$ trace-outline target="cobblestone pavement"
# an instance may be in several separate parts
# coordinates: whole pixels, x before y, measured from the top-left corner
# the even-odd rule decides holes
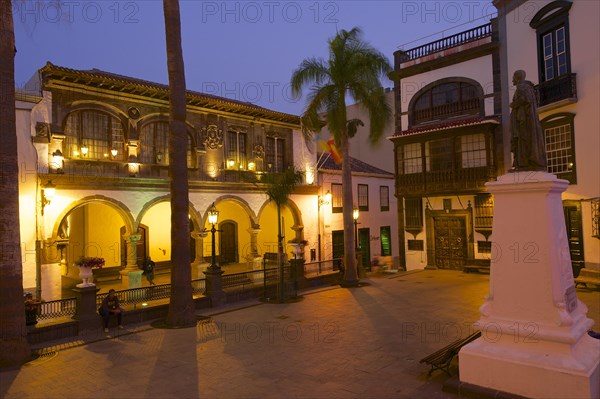
[[[96,339],[56,342],[45,348],[45,355],[21,368],[0,371],[0,397],[11,398],[337,398],[456,398],[451,394],[442,392],[442,383],[447,377],[440,370],[427,377],[428,367],[418,363],[420,359],[471,331],[471,324],[478,320],[478,308],[487,292],[489,276],[451,271],[437,270],[386,276],[371,276],[364,287],[349,289],[332,286],[306,293],[300,302],[284,304],[266,304],[254,301],[205,310],[201,313],[212,318],[198,322],[196,328],[172,330],[153,328],[149,324],[129,325],[124,331],[112,330],[108,337],[98,332]],[[600,292],[578,290],[578,297],[589,306],[588,317],[595,319],[597,331],[600,317]]]

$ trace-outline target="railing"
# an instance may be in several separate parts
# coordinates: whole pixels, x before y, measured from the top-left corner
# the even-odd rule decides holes
[[[480,111],[480,102],[479,98],[474,98],[466,100],[454,102],[419,110],[415,110],[413,123],[416,124],[436,120],[445,119],[450,116],[471,115],[478,115]]]
[[[161,285],[156,285],[148,287],[135,288],[131,289],[116,291],[116,295],[122,305],[138,305],[136,304],[154,300],[164,299],[170,297],[171,288],[171,284],[163,284]],[[101,305],[103,301],[108,295],[108,293],[100,294],[96,296],[97,307]]]
[[[496,169],[493,167],[475,167],[473,168],[461,168],[402,175],[397,175],[396,181],[397,181],[399,192],[403,194],[421,194],[442,193],[451,192],[459,190],[468,190],[482,188],[485,182],[489,181],[496,177]]]
[[[323,274],[328,274],[336,272],[340,270],[342,259],[338,258],[316,262],[306,263],[304,266],[304,273],[306,277],[317,276]]]
[[[197,280],[192,280],[192,291],[194,295],[203,295],[205,291],[205,279],[195,279]]]
[[[71,317],[75,315],[76,311],[77,303],[76,298],[69,298],[65,299],[55,300],[44,302],[39,305],[39,311],[37,317],[39,320],[52,319],[63,317]]]
[[[576,74],[568,74],[562,75],[557,78],[543,82],[536,86],[539,94],[539,105],[541,106],[550,104],[564,99],[577,98],[576,81]]]
[[[454,35],[407,50],[401,55],[400,62],[405,62],[429,55],[430,54],[478,40],[487,37],[491,37],[492,33],[492,27],[491,22]]]

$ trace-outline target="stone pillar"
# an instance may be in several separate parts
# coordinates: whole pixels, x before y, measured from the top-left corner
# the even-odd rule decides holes
[[[203,272],[206,276],[205,285],[205,290],[204,295],[210,298],[212,307],[220,306],[225,304],[226,299],[226,295],[222,287],[222,277],[223,271],[219,268],[212,265]]]
[[[480,309],[481,317],[476,326],[481,330],[482,336],[460,350],[460,380],[466,389],[471,385],[527,397],[596,398],[600,396],[600,349],[600,342],[588,336],[587,331],[594,323],[587,315],[587,307],[577,298],[573,277],[561,197],[561,193],[567,188],[568,182],[548,173],[527,171],[507,174],[499,177],[496,182],[485,183],[489,192],[494,195],[493,247],[489,294]]]
[[[140,270],[136,262],[137,260],[137,242],[141,239],[141,235],[137,234],[131,235],[125,234],[123,237],[126,243],[126,257],[127,261],[126,268],[120,273],[124,276],[128,275],[129,272],[133,272]]]
[[[204,240],[209,233],[205,230],[197,232],[195,231],[191,233],[193,238],[196,240],[195,254],[196,258],[192,265],[192,272],[197,274],[195,278],[199,279],[204,278],[203,270],[204,272],[210,264],[205,261],[204,252]]]
[[[75,293],[77,302],[76,312],[73,318],[79,322],[79,330],[93,329],[97,329],[101,327],[100,317],[97,312],[96,298],[96,294],[99,290],[95,285],[91,286],[72,289]]]
[[[298,291],[300,285],[304,286],[304,279],[305,281],[304,273],[304,269],[305,259],[290,259],[289,261],[291,269],[291,275],[293,287],[294,294],[294,298],[297,297]]]
[[[254,258],[255,257],[259,257],[260,255],[258,251],[258,235],[261,231],[260,226],[258,225],[254,225],[247,230],[249,232],[250,236],[250,253],[249,255]]]

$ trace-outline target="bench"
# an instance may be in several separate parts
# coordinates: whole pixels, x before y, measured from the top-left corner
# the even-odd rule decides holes
[[[92,269],[93,274],[93,278],[95,282],[104,281],[121,280],[122,278],[121,272],[126,266],[117,266],[115,267],[104,267],[100,269]]]
[[[428,356],[420,360],[420,363],[431,365],[431,368],[427,375],[430,376],[434,370],[438,369],[446,372],[450,377],[451,375],[449,368],[452,360],[458,353],[463,346],[473,341],[481,336],[481,331],[477,331],[466,337],[459,339]]]
[[[583,284],[587,288],[593,288],[589,285],[595,286],[596,290],[600,288],[600,270],[586,268],[581,269],[578,277],[574,279],[576,287],[579,284]]]
[[[463,272],[467,273],[472,272],[481,272],[489,274],[491,262],[490,259],[468,259],[466,264],[463,267]]]

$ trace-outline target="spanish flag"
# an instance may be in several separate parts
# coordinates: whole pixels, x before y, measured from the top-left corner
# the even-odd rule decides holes
[[[324,152],[328,152],[336,164],[341,164],[342,160],[341,154],[339,150],[335,144],[334,139],[331,139],[327,141],[323,140],[320,135],[316,135],[316,139],[319,144]]]

